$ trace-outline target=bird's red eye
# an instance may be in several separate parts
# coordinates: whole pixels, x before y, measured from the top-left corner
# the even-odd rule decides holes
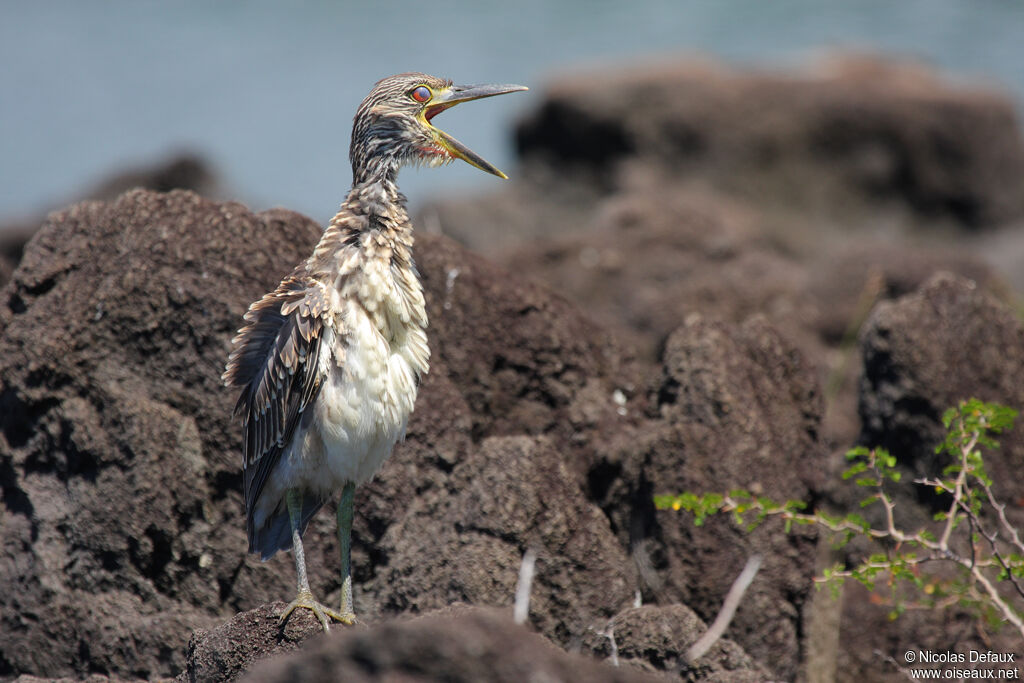
[[[415,88],[410,94],[413,99],[422,103],[428,101],[431,97],[431,91],[425,86],[422,85]]]

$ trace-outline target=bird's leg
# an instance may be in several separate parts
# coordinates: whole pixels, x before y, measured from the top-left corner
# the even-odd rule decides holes
[[[314,599],[308,581],[303,547],[300,534],[301,512],[301,492],[296,489],[288,489],[286,499],[292,531],[293,553],[295,558],[298,586],[296,599],[291,602],[280,615],[280,622],[283,624],[291,613],[297,608],[303,608],[310,609],[322,625],[325,631],[329,631],[329,617],[345,623],[352,623],[350,619],[346,619],[343,615],[323,605]]]
[[[347,623],[354,623],[356,619],[354,612],[350,556],[351,552],[351,534],[354,512],[354,496],[355,484],[349,481],[343,488],[337,511],[337,519],[341,558],[342,585],[340,609],[343,621]]]

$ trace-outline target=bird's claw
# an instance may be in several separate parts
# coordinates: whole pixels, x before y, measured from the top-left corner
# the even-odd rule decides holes
[[[282,612],[279,617],[279,622],[282,626],[294,610],[298,608],[303,608],[311,610],[326,632],[330,630],[329,624],[331,619],[347,625],[354,625],[357,617],[351,611],[341,612],[336,611],[316,601],[310,591],[300,591],[297,596]]]

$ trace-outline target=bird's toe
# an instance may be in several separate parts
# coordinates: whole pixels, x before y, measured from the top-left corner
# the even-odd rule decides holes
[[[331,619],[350,626],[356,622],[355,615],[350,612],[340,612],[332,609],[315,600],[311,592],[301,591],[297,596],[279,615],[279,622],[282,626],[294,611],[300,608],[309,609],[321,624],[325,632],[329,632]]]

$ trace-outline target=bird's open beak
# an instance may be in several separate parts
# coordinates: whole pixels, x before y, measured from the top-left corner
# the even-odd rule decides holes
[[[507,180],[506,175],[449,134],[436,128],[430,123],[431,119],[439,113],[460,103],[513,92],[529,90],[526,86],[502,84],[504,85],[486,85],[452,86],[443,91],[436,93],[424,110],[423,116],[428,125],[435,131],[439,144],[452,156],[463,160],[477,168]]]

